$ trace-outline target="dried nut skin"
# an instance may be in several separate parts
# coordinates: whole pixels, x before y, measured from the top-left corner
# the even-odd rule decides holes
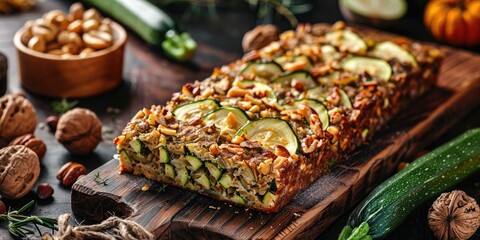
[[[71,186],[77,181],[80,176],[85,175],[87,171],[85,167],[82,164],[74,162],[70,162],[62,166],[62,167],[57,174],[57,179],[61,181],[63,186],[67,187]]]
[[[51,185],[50,185],[47,183],[42,183],[38,185],[37,190],[37,194],[40,200],[41,199],[47,199],[53,196],[54,190]]]
[[[35,51],[41,52],[45,52],[46,48],[46,43],[43,39],[43,38],[38,36],[34,36],[29,40],[28,45],[29,48]]]
[[[0,201],[0,214],[5,214],[6,212],[6,207],[3,201]]]
[[[257,50],[268,45],[270,43],[279,39],[279,35],[277,26],[271,25],[260,25],[245,34],[242,41],[242,45],[244,52],[248,52],[253,50]]]
[[[33,133],[36,127],[37,121],[36,116],[36,112],[31,103],[23,95],[19,94],[9,94],[0,98],[0,129],[3,131],[0,131],[0,140],[6,143],[8,143],[16,137],[29,133]]]
[[[95,113],[87,109],[81,108],[76,108],[67,112],[60,117],[55,135],[56,139],[69,151],[74,154],[83,155],[90,153],[94,150],[101,140],[101,129],[102,125]]]
[[[40,174],[40,165],[38,157],[33,151],[22,145],[16,145],[14,146],[10,146],[0,149],[0,195],[5,198],[16,199],[20,198],[27,194],[34,186],[38,179]]]
[[[82,4],[77,2],[71,5],[70,8],[69,12],[71,17],[75,20],[82,19],[83,17],[84,12],[84,8]]]
[[[59,119],[59,117],[55,115],[50,115],[52,116],[47,117],[46,122],[47,125],[50,131],[50,132],[54,133],[57,127]]]
[[[480,209],[474,198],[469,197],[464,191],[455,190],[448,193],[442,193],[438,199],[433,203],[428,213],[428,225],[437,239],[444,240],[465,240],[470,238],[476,231],[479,227],[480,223]]]
[[[30,133],[31,134],[26,134],[22,136],[20,136],[16,138],[10,142],[9,146],[19,145],[23,145],[35,152],[40,160],[42,159],[46,152],[46,146],[44,142],[40,139],[35,137],[34,135]]]
[[[109,33],[97,31],[91,31],[85,34],[84,33],[83,38],[85,45],[93,49],[98,50],[104,49],[112,45],[112,41],[113,41],[112,37]]]

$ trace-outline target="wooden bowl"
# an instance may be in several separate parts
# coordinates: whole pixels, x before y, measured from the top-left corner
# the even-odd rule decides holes
[[[19,62],[20,74],[20,79],[23,86],[30,91],[40,95],[52,97],[68,97],[73,98],[82,97],[86,97],[100,94],[112,89],[120,83],[122,79],[123,68],[124,50],[127,37],[125,29],[116,23],[112,22],[114,43],[111,47],[89,54],[85,57],[81,57],[77,55],[71,55],[66,57],[34,51],[21,43],[21,36],[23,32],[23,28],[16,33],[14,39],[14,44],[17,50]]]

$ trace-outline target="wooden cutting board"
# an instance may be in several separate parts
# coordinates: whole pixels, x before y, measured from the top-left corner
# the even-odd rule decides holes
[[[294,200],[276,214],[265,214],[221,202],[173,187],[168,187],[161,194],[154,191],[142,192],[141,188],[145,185],[149,185],[151,189],[158,189],[159,184],[146,179],[128,174],[118,175],[118,161],[112,160],[79,180],[72,188],[72,210],[78,216],[89,220],[100,221],[114,214],[136,221],[160,239],[298,239],[313,238],[319,234],[343,213],[360,200],[375,186],[393,173],[398,162],[408,157],[428,145],[474,108],[480,101],[480,56],[464,51],[442,47],[445,57],[437,87],[413,102],[390,122],[369,144],[360,148],[307,189],[296,196]],[[383,39],[396,36],[367,29],[362,29],[366,33]],[[108,179],[108,185],[99,185],[93,180],[96,173]]]

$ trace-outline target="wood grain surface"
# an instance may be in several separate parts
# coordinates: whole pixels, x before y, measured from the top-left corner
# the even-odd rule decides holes
[[[90,220],[100,221],[113,214],[126,217],[139,223],[160,239],[298,239],[311,239],[317,236],[343,213],[360,200],[377,184],[393,173],[399,160],[409,156],[428,145],[474,108],[480,101],[480,56],[468,52],[442,47],[445,57],[437,86],[422,97],[413,102],[390,122],[368,145],[359,148],[311,186],[296,196],[294,200],[276,214],[266,214],[227,204],[173,187],[168,187],[161,193],[151,190],[158,188],[159,184],[146,179],[128,174],[118,175],[118,161],[112,160],[78,181],[72,188],[72,209],[75,214]],[[109,180],[107,185],[98,185],[92,180],[98,172]],[[392,36],[363,28],[366,33],[383,38]],[[140,190],[145,184],[150,186],[150,190],[146,192]]]

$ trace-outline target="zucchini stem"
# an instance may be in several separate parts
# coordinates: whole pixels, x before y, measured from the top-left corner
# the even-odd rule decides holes
[[[348,225],[343,228],[338,238],[338,240],[368,240],[372,239],[370,235],[368,235],[369,230],[369,226],[367,222],[362,222],[359,226],[352,229],[352,227],[348,226]]]
[[[191,37],[188,33],[184,32],[182,33],[178,33],[174,30],[170,30],[165,33],[165,38],[161,45],[163,50],[165,54],[173,59],[180,61],[187,61],[193,58],[196,51],[197,46],[195,41]]]

